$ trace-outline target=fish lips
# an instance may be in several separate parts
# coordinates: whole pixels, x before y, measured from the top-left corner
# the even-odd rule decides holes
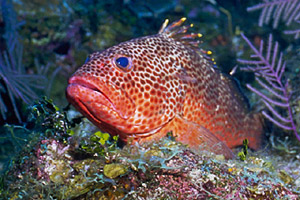
[[[83,112],[89,118],[95,121],[108,121],[121,118],[125,120],[128,119],[133,112],[129,113],[128,114],[127,110],[120,106],[125,104],[120,103],[116,97],[123,97],[122,100],[126,99],[127,95],[123,92],[119,90],[114,86],[110,85],[110,87],[114,87],[109,89],[107,83],[104,82],[98,79],[93,80],[93,78],[89,78],[77,76],[74,76],[69,79],[69,84],[66,91],[67,97],[70,103],[74,105],[77,109]]]

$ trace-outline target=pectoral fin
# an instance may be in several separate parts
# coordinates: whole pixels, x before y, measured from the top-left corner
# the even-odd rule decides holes
[[[176,137],[176,140],[188,145],[192,148],[198,150],[205,150],[213,152],[216,154],[220,155],[220,154],[224,155],[226,159],[233,158],[234,154],[226,144],[220,140],[212,133],[207,129],[195,123],[182,118],[178,116],[177,115],[166,127],[164,127],[165,131],[169,129],[170,132],[171,130]]]
[[[193,149],[197,150],[204,150],[212,152],[218,155],[224,155],[226,159],[234,158],[234,155],[228,146],[207,129],[198,124],[187,120],[178,116],[174,118],[157,132],[148,137],[140,138],[136,141],[143,143],[149,141],[158,140],[165,136],[168,132],[172,131],[173,135],[175,136],[177,141],[181,142],[184,144],[186,144]]]

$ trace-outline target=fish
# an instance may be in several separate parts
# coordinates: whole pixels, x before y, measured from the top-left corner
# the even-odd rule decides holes
[[[171,131],[176,140],[194,149],[206,150],[223,155],[227,158],[233,158],[232,149],[243,144],[243,139],[248,139],[250,148],[256,150],[261,147],[263,135],[263,123],[260,115],[251,111],[242,93],[230,76],[223,73],[217,68],[207,52],[199,47],[201,34],[197,33],[189,33],[189,29],[193,25],[182,25],[186,18],[182,18],[170,24],[167,19],[157,34],[133,39],[121,43],[99,52],[92,53],[85,62],[69,79],[66,91],[66,96],[69,102],[103,132],[118,136],[123,142],[145,142],[156,141],[164,137]]]

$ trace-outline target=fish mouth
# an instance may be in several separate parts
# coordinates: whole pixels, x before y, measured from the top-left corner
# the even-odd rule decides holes
[[[99,103],[113,110],[116,110],[114,105],[110,99],[109,97],[93,84],[92,84],[87,81],[80,79],[75,79],[74,82],[71,78],[70,84],[69,86],[81,87],[81,89],[87,91],[85,92],[90,93],[88,94],[94,93],[95,96],[100,98],[97,98],[98,102]]]
[[[83,77],[78,76],[74,76],[69,79],[69,84],[66,91],[69,102],[73,104],[77,109],[85,113],[86,116],[94,121],[105,121],[112,120],[118,118],[127,119],[129,116],[121,109],[117,106],[114,99],[112,100],[114,94],[113,92],[117,90],[115,87],[102,81],[98,79],[92,80],[94,79]]]

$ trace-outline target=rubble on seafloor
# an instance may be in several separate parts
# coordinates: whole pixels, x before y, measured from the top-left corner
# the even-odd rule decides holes
[[[259,151],[253,152],[244,148],[235,152],[236,158],[227,161],[222,155],[217,155],[204,151],[193,151],[186,146],[176,141],[175,137],[170,133],[164,138],[157,142],[121,146],[118,136],[113,136],[96,130],[87,119],[78,118],[78,113],[73,111],[63,112],[49,99],[45,98],[33,106],[31,113],[32,129],[11,125],[5,126],[13,141],[18,141],[22,131],[29,134],[22,148],[12,160],[7,170],[0,179],[0,199],[16,200],[21,199],[56,199],[60,200],[127,199],[216,199],[300,199],[300,158],[297,153],[299,149],[292,148],[287,141],[277,141],[272,135],[269,147]],[[246,141],[243,147],[247,147]]]
[[[3,179],[3,186],[1,192],[2,197],[8,199],[109,199],[295,199],[299,198],[299,177],[297,181],[284,170],[276,169],[272,162],[256,156],[248,157],[245,162],[237,159],[225,160],[222,156],[218,156],[205,152],[193,152],[185,146],[167,137],[156,143],[148,143],[141,145],[128,145],[121,149],[116,147],[101,153],[83,151],[80,147],[76,147],[54,138],[44,139],[33,145],[32,149],[26,148],[13,163]]]

